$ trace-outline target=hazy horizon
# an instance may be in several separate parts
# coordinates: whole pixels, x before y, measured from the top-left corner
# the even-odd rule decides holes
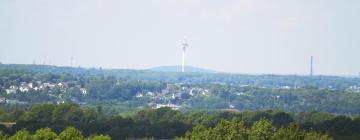
[[[314,56],[314,73],[318,75],[358,75],[360,71],[360,54],[360,41],[359,37],[360,29],[360,1],[320,0],[296,0],[292,1],[280,0],[230,0],[226,1],[204,0],[141,0],[127,1],[67,0],[57,1],[35,0],[28,1],[22,0],[5,0],[0,2],[0,62],[7,64],[12,63],[22,64],[43,63],[60,66],[70,66],[70,57],[74,57],[73,66],[113,68],[122,69],[145,69],[158,66],[181,65],[181,44],[185,35],[189,44],[186,54],[187,65],[214,70],[219,72],[261,74],[296,74],[305,75],[310,73],[310,56]]]

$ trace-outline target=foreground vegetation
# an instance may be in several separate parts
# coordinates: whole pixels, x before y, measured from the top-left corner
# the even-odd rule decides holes
[[[102,135],[91,135],[90,137],[86,138],[82,135],[82,132],[77,129],[73,127],[68,127],[58,135],[49,128],[42,128],[35,131],[34,134],[32,134],[28,131],[25,129],[20,130],[15,133],[14,135],[10,136],[7,135],[2,132],[0,132],[0,140],[85,140],[83,139],[92,140],[111,140],[111,137]]]
[[[333,140],[329,136],[314,131],[306,132],[299,127],[293,123],[287,127],[283,128],[276,128],[269,120],[261,119],[253,124],[250,128],[246,128],[244,121],[231,120],[233,121],[222,120],[218,123],[212,128],[207,128],[200,124],[195,126],[192,131],[187,132],[185,137],[176,137],[175,140]],[[0,139],[5,140],[9,139],[10,140],[82,140],[86,139],[91,140],[111,140],[111,137],[102,135],[92,135],[85,139],[82,132],[73,127],[68,127],[58,135],[49,128],[43,128],[36,130],[33,135],[25,129],[17,131],[14,135],[10,136],[5,135],[4,133],[0,132]],[[142,138],[145,139],[154,139],[152,138]]]
[[[284,127],[278,128],[272,125],[272,122],[264,119],[261,119],[253,124],[251,127],[247,128],[243,121],[231,120],[232,121],[223,120],[218,123],[213,128],[207,128],[202,125],[198,125],[194,127],[192,131],[187,133],[185,137],[176,138],[176,140],[329,140],[333,139],[326,135],[322,134],[314,131],[306,132],[300,128],[300,127],[293,123],[291,123],[288,127]]]
[[[79,130],[84,137],[90,137],[94,135],[107,135],[113,139],[124,139],[128,138],[132,139],[139,138],[172,139],[174,138],[183,139],[191,138],[196,139],[205,139],[210,138],[227,137],[231,138],[233,133],[238,134],[247,139],[254,139],[255,135],[260,135],[268,138],[295,137],[301,139],[312,137],[328,139],[332,138],[340,140],[355,140],[360,138],[360,117],[336,116],[328,113],[312,112],[307,112],[292,114],[274,110],[233,112],[233,110],[212,112],[182,112],[173,110],[169,108],[151,109],[142,110],[126,116],[105,116],[102,107],[92,108],[83,108],[74,104],[64,104],[56,105],[45,104],[41,105],[37,105],[27,109],[20,107],[9,109],[7,106],[8,111],[4,108],[0,115],[0,119],[15,118],[16,125],[10,127],[0,126],[0,131],[9,136],[13,136],[24,129],[31,134],[36,134],[36,131],[43,128],[50,128],[55,134],[60,135],[67,128],[71,126]],[[288,132],[291,132],[289,137]]]

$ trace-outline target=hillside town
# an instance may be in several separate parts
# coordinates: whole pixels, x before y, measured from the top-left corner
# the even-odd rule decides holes
[[[55,104],[67,103],[70,102],[80,104],[86,104],[86,100],[81,99],[86,98],[89,93],[89,89],[85,86],[81,86],[80,84],[74,84],[74,82],[59,82],[55,83],[51,82],[36,81],[34,82],[20,82],[16,84],[11,85],[6,88],[2,87],[2,96],[0,96],[0,103],[5,104],[26,104],[30,102],[24,101],[12,97],[19,97],[17,95],[24,96],[29,93],[36,94],[40,94],[55,98],[55,101],[49,101],[46,103]],[[166,86],[160,90],[151,90],[143,89],[133,93],[130,92],[132,100],[146,100],[147,102],[146,106],[153,108],[169,107],[175,110],[177,110],[182,107],[184,101],[194,97],[206,97],[215,96],[214,89],[204,86],[190,86],[183,83],[174,83],[172,84],[166,84]],[[236,90],[228,93],[237,96],[244,96],[242,97],[252,96],[245,92]],[[349,86],[345,91],[352,92],[360,92],[360,86]],[[274,89],[279,89],[288,90],[295,89],[298,87],[286,86],[280,86]],[[229,103],[225,109],[232,109],[236,108],[236,105]],[[280,99],[282,95],[272,95],[271,99],[272,98],[276,99]],[[251,88],[251,86],[247,85],[240,85],[239,88]],[[116,84],[112,85],[113,87],[119,85],[119,81]],[[266,87],[257,87],[261,89],[266,89]],[[67,96],[68,100],[64,98]],[[332,89],[330,86],[328,89]],[[119,94],[123,94],[120,91]]]
[[[37,82],[21,82],[17,84],[11,85],[7,88],[3,88],[7,96],[16,95],[14,94],[19,94],[21,95],[30,93],[39,94],[46,94],[46,95],[58,98],[57,104],[61,103],[65,103],[65,101],[60,98],[70,90],[78,90],[81,95],[85,96],[88,92],[86,88],[82,87],[79,85],[71,86],[71,88],[67,82],[52,83],[50,82],[35,81]],[[13,104],[27,104],[28,102],[10,98],[0,97],[0,103]],[[78,99],[74,98],[71,100],[76,101]]]

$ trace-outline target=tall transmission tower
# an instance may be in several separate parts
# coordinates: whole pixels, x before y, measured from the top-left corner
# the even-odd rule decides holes
[[[186,39],[185,38],[182,44],[182,72],[185,72],[185,52],[187,47],[189,46],[187,42],[186,43]]]
[[[73,67],[73,64],[74,58],[75,57],[71,56],[70,61],[70,67]]]

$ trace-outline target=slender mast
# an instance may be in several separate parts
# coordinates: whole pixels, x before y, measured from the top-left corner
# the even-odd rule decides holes
[[[184,40],[184,41],[182,45],[182,72],[185,72],[185,54],[186,48],[188,45],[185,39]]]
[[[313,76],[314,72],[313,74],[313,56],[311,56],[310,69],[310,76]]]

